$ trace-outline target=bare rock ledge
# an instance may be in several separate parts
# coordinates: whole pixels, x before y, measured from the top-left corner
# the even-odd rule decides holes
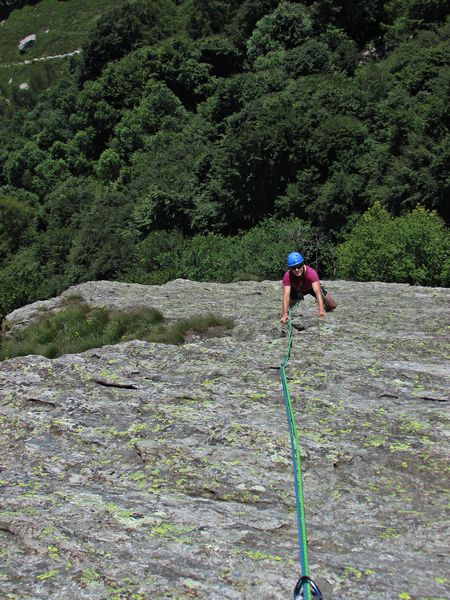
[[[280,600],[290,598],[300,572],[289,439],[278,368],[288,346],[279,329],[280,282],[247,282],[225,285],[177,280],[160,287],[108,282],[91,282],[70,288],[61,297],[16,310],[3,323],[9,329],[26,325],[44,311],[59,309],[63,296],[77,294],[90,304],[126,309],[136,306],[155,306],[170,320],[210,312],[235,318],[236,327],[223,337],[197,340],[180,347],[134,341],[49,360],[35,355],[0,362],[0,597],[5,599],[112,600],[196,599],[229,600],[245,599]],[[450,597],[448,491],[448,410],[449,370],[444,351],[447,342],[450,290],[393,284],[334,281],[327,284],[338,302],[337,310],[319,322],[312,297],[295,310],[297,324],[288,375],[301,438],[311,574],[327,600],[442,600]]]

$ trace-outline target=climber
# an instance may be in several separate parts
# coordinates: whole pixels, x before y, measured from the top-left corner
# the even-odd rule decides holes
[[[308,294],[316,297],[316,301],[318,305],[317,313],[319,318],[325,317],[327,312],[335,309],[337,305],[335,301],[327,291],[321,284],[317,272],[311,267],[304,263],[304,258],[300,252],[291,252],[287,258],[287,263],[288,269],[282,279],[283,290],[282,301],[282,313],[280,321],[283,326],[288,320],[288,309],[294,305],[297,301],[302,300],[304,296]]]

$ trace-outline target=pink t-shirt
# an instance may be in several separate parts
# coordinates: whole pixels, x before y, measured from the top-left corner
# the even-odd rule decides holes
[[[312,267],[305,265],[302,275],[299,277],[295,276],[293,272],[289,269],[284,275],[282,281],[283,286],[291,286],[294,290],[299,291],[304,294],[310,291],[314,282],[320,282],[319,277],[316,271]]]

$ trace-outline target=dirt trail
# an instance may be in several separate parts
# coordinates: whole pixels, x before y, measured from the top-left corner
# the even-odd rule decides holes
[[[58,59],[68,57],[82,53],[81,49],[78,49],[71,52],[56,55],[39,57],[27,60],[12,63],[0,64],[0,68],[5,68],[13,66],[21,66],[31,64],[48,60]]]

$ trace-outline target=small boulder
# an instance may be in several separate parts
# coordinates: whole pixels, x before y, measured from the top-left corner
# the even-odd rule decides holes
[[[36,34],[30,34],[24,38],[19,41],[18,47],[20,52],[24,52],[28,50],[36,44],[37,38]]]

